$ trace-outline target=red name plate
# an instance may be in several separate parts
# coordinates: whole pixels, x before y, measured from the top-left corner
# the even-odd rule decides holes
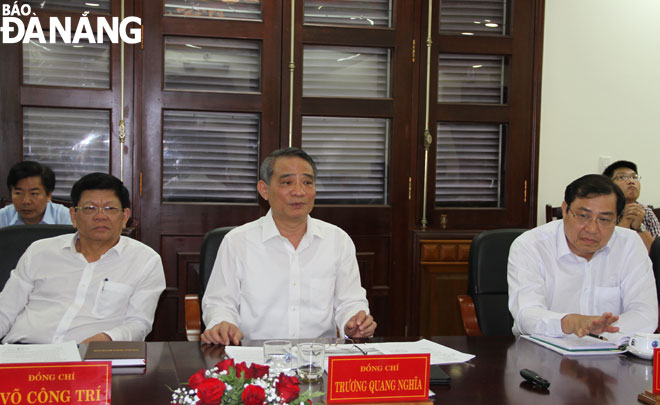
[[[327,403],[391,401],[428,400],[429,388],[430,354],[407,354],[405,355],[334,356],[329,357]]]
[[[101,362],[76,362],[42,363],[4,364],[0,365],[0,404],[4,405],[15,404],[82,404],[88,405],[99,404],[111,404],[111,361]]]
[[[653,354],[653,394],[660,394],[660,348],[655,348]]]

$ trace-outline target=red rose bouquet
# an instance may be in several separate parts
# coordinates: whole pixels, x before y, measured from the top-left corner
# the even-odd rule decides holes
[[[300,393],[299,381],[296,377],[288,376],[282,373],[277,377],[269,378],[268,373],[269,367],[260,365],[254,363],[249,367],[243,362],[234,365],[234,359],[227,359],[216,364],[216,366],[208,370],[200,370],[189,378],[187,386],[173,390],[171,404],[229,405],[239,404],[250,405],[273,404],[287,404],[296,405],[311,401],[311,398],[324,395],[320,392],[312,392],[308,391]]]

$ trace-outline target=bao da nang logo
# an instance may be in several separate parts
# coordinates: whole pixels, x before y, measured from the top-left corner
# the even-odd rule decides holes
[[[89,43],[103,43],[106,35],[110,42],[118,43],[120,38],[125,43],[133,44],[141,42],[141,19],[133,16],[125,18],[120,22],[118,17],[96,17],[96,31],[93,30],[86,11],[79,19],[74,31],[72,31],[72,17],[65,17],[61,20],[55,17],[49,17],[49,23],[48,36],[45,35],[38,17],[32,11],[28,4],[18,5],[16,1],[14,4],[2,4],[2,21],[0,28],[2,43],[27,43],[31,41],[36,41],[40,43],[55,43],[59,34],[61,42],[77,44],[82,41]],[[31,16],[27,21],[27,26],[21,17],[27,17]],[[130,23],[135,23],[138,27],[129,28]]]

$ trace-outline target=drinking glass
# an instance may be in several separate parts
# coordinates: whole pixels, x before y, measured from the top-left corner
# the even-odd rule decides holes
[[[278,376],[281,372],[288,373],[293,367],[293,357],[291,351],[292,346],[290,341],[286,340],[270,340],[264,342],[263,346],[264,356],[264,364],[269,366],[269,376]]]
[[[321,343],[301,343],[297,345],[297,351],[298,375],[301,381],[306,382],[314,382],[319,381],[322,377],[324,369],[325,351],[325,345]]]

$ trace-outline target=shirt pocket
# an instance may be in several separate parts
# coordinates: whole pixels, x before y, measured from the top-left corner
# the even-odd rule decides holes
[[[621,299],[620,291],[619,287],[595,287],[595,309],[599,312],[592,315],[600,315],[605,312],[612,312],[614,316],[621,313],[620,303]]]
[[[114,316],[123,316],[126,310],[132,290],[131,286],[122,283],[105,280],[107,281],[102,282],[98,292],[96,298],[92,311],[92,315],[97,318],[106,318]]]
[[[308,299],[310,310],[319,312],[325,314],[332,313],[335,287],[335,277],[325,277],[323,278],[314,278],[310,280],[309,298]]]

